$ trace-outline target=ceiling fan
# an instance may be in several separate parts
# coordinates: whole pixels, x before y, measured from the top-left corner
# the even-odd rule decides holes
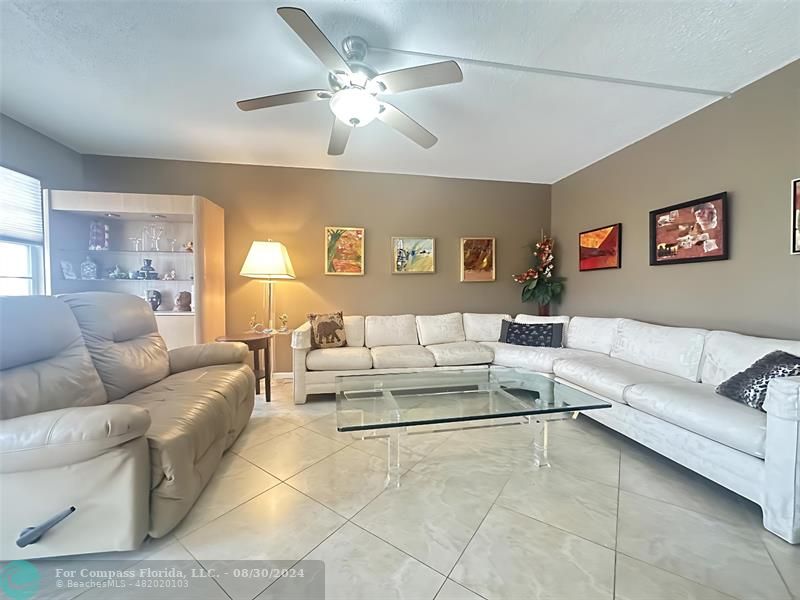
[[[378,97],[379,94],[392,94],[410,90],[460,82],[464,78],[459,65],[452,60],[380,73],[364,62],[368,46],[362,38],[355,36],[345,38],[342,47],[346,56],[342,56],[305,11],[292,7],[277,8],[278,14],[311,50],[329,71],[328,79],[329,89],[312,89],[278,94],[238,101],[237,105],[243,112],[302,102],[327,100],[335,117],[328,149],[329,155],[341,155],[344,151],[351,132],[354,128],[366,126],[377,118],[424,148],[431,148],[437,141],[436,136],[393,105]]]

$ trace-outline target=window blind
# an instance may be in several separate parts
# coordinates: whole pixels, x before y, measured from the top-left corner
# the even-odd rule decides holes
[[[43,244],[43,212],[41,186],[40,181],[28,176],[4,167],[0,167],[0,239],[26,243]]]

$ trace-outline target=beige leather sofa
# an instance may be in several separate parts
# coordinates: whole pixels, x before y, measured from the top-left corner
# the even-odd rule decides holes
[[[164,537],[186,515],[217,467],[222,456],[248,422],[254,403],[255,378],[246,362],[247,346],[236,343],[214,343],[167,350],[148,303],[128,294],[95,292],[55,297],[0,297],[0,560],[135,549],[147,535]],[[72,505],[77,510],[32,545],[20,549],[15,542],[21,530],[40,523]]]

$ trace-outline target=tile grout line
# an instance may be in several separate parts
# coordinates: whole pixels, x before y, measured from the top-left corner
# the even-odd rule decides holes
[[[787,583],[780,568],[779,568],[766,543],[763,539],[760,539],[761,543],[769,558],[773,566],[781,580],[788,593],[790,599],[796,597],[792,592]]]
[[[205,569],[206,568],[200,560],[181,542],[179,538],[176,538],[177,543],[199,564]],[[232,596],[226,591],[215,577],[211,577],[212,580],[227,597],[231,600],[233,600]],[[264,591],[263,590],[255,595],[257,596]]]

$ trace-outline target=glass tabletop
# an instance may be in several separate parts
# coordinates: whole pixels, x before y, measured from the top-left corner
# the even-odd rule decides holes
[[[492,372],[488,370],[447,370],[418,373],[379,374],[345,376],[336,376],[335,381],[337,408],[337,429],[342,432],[379,429],[547,414],[609,408],[610,404],[581,391],[539,374],[513,369]]]

